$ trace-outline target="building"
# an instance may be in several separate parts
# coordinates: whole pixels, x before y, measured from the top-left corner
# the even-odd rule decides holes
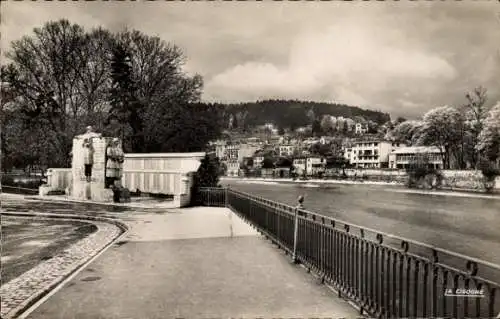
[[[226,144],[220,143],[220,146],[216,145],[216,155],[223,151],[222,157],[219,157],[224,164],[225,162],[227,169],[227,174],[230,176],[234,176],[239,174],[240,165],[244,159],[249,157],[253,157],[254,153],[259,149],[259,145],[255,144],[247,143],[242,143]]]
[[[263,160],[264,160],[264,152],[260,150],[258,151],[256,151],[253,156],[253,163],[254,168],[261,168]]]
[[[439,148],[435,147],[423,146],[417,146],[415,147],[402,147],[398,148],[390,153],[389,158],[389,167],[396,169],[404,169],[411,165],[427,163],[429,167],[440,169],[444,168],[442,152]]]
[[[360,123],[356,123],[355,126],[355,134],[364,134],[368,132],[368,125],[366,124]]]
[[[353,143],[351,147],[345,149],[344,156],[349,162],[352,165],[358,168],[387,168],[389,165],[389,155],[393,149],[393,143],[385,141],[359,141]]]
[[[239,174],[240,168],[240,164],[238,160],[233,158],[227,160],[223,163],[225,163],[227,168],[227,173],[226,171],[227,176],[238,176]]]
[[[304,175],[304,171],[307,176],[315,175],[320,172],[325,170],[323,169],[326,165],[326,159],[318,156],[300,156],[293,159],[293,165],[295,172],[299,175]]]
[[[278,148],[278,152],[279,156],[285,157],[294,155],[295,147],[296,146],[289,144],[285,145],[280,145]]]
[[[227,142],[222,140],[218,140],[220,141],[215,141],[212,145],[214,148],[215,154],[217,158],[219,158],[220,161],[224,161],[226,160],[225,155],[226,157],[226,150]]]

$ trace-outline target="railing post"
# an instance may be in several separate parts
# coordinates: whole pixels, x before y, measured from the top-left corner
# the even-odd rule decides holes
[[[295,211],[294,218],[294,234],[293,253],[292,258],[294,263],[298,263],[297,254],[298,233],[298,207],[296,207],[294,211]]]
[[[228,190],[229,186],[228,186],[224,188],[224,195],[225,197],[224,204],[226,208],[229,207],[228,202]]]
[[[298,263],[297,253],[298,239],[298,225],[299,219],[298,217],[299,209],[302,209],[303,207],[304,196],[302,195],[297,198],[298,204],[296,208],[295,207],[294,222],[294,245],[292,258],[294,263]]]

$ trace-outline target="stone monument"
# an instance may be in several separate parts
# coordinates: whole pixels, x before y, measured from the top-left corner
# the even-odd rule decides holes
[[[84,134],[76,136],[73,140],[72,159],[72,184],[70,197],[80,200],[90,200],[102,202],[109,202],[113,201],[113,190],[106,187],[106,154],[108,146],[113,140],[112,138],[104,137],[99,133],[95,133],[90,125]]]

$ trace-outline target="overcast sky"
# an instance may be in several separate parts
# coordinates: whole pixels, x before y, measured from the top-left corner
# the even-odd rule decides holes
[[[500,6],[497,1],[481,2],[358,2],[161,2],[26,2],[2,1],[1,50],[8,48],[10,41],[20,38],[47,21],[65,18],[89,28],[100,25],[115,31],[127,27],[160,37],[181,47],[189,59],[185,70],[203,75],[205,82],[203,100],[229,102],[271,98],[300,99],[345,103],[388,112],[395,116],[415,117],[434,107],[464,103],[464,92],[481,84],[488,89],[492,105],[500,96]]]

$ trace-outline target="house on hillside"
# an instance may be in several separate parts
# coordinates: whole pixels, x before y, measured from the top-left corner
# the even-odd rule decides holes
[[[368,132],[369,128],[367,123],[356,123],[355,126],[355,134],[361,135],[366,133]]]
[[[432,168],[440,169],[444,168],[442,152],[439,148],[432,146],[415,146],[413,147],[402,147],[398,148],[390,153],[389,158],[389,167],[396,169],[404,169],[412,165],[418,165],[425,164]]]
[[[389,165],[389,155],[391,152],[393,147],[391,142],[379,140],[380,141],[357,141],[353,143],[351,147],[345,148],[344,157],[348,160],[350,164],[358,168],[387,168]]]
[[[296,148],[295,146],[290,144],[285,144],[287,145],[282,145],[278,146],[278,150],[279,156],[285,157],[287,156],[291,156],[293,155]]]
[[[300,176],[304,175],[308,176],[312,176],[324,171],[326,164],[326,159],[319,156],[311,155],[306,156],[300,156],[293,159],[293,163],[294,171]]]

